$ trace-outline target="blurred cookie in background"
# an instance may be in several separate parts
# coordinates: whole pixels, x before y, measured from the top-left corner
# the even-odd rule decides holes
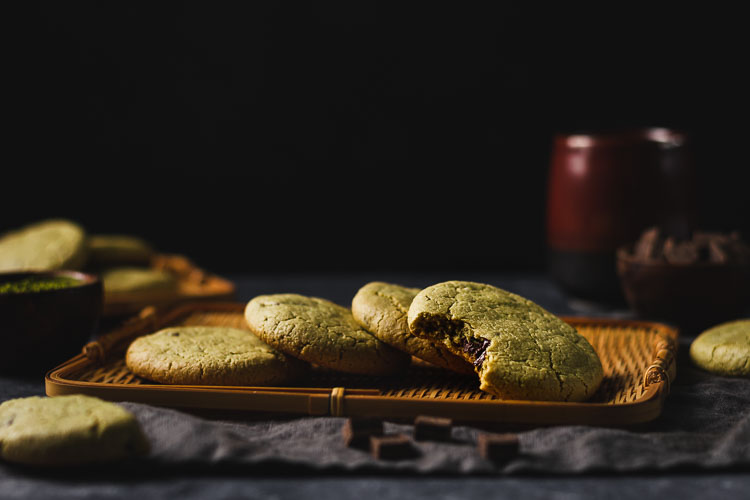
[[[45,270],[56,270],[60,269],[79,270],[86,264],[87,256],[86,231],[78,224],[69,220],[59,219],[51,219],[32,224],[0,236],[0,271]]]
[[[156,253],[150,243],[136,236],[120,234],[96,234],[89,237],[88,241],[89,263],[93,266],[130,265],[137,265],[148,266],[152,257]]]
[[[171,291],[176,290],[178,283],[177,277],[173,274],[165,270],[133,267],[118,267],[102,270],[101,275],[104,287],[105,295],[136,292],[163,291]]]

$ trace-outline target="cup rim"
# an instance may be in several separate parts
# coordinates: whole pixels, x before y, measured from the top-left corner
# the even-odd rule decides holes
[[[634,127],[590,132],[564,133],[555,134],[554,141],[557,146],[573,149],[586,149],[596,147],[630,146],[634,144],[645,143],[653,143],[665,147],[679,147],[685,145],[688,140],[688,133],[674,128],[653,126],[654,127]]]

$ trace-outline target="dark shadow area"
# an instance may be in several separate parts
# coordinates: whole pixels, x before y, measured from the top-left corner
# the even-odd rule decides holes
[[[658,477],[668,472],[671,479],[693,476],[697,473],[729,476],[746,471],[746,467],[723,467],[709,468],[682,464],[676,467],[630,471],[626,475],[606,469],[598,470],[592,469],[577,473],[534,472],[526,470],[503,473],[501,469],[503,464],[499,462],[494,464],[499,468],[492,472],[461,473],[454,470],[440,470],[424,472],[391,468],[384,470],[373,467],[360,467],[354,473],[337,466],[318,469],[286,462],[265,461],[261,464],[211,463],[204,462],[171,464],[150,460],[141,460],[76,467],[52,468],[43,468],[4,464],[3,467],[17,477],[58,481],[62,484],[84,483],[92,486],[97,484],[155,480],[164,481],[203,477],[328,478],[334,477],[351,479],[371,477],[392,478],[437,478],[441,477],[468,480],[472,479],[510,477],[526,478],[569,479],[617,478]]]
[[[200,265],[218,272],[272,270],[408,270],[453,267],[464,269],[543,269],[545,265],[545,203],[550,147],[554,134],[638,126],[665,126],[685,130],[695,138],[703,226],[748,231],[748,202],[741,184],[734,180],[743,152],[745,131],[732,124],[747,119],[742,45],[743,16],[686,6],[577,12],[569,6],[546,6],[543,10],[502,5],[480,7],[396,5],[370,2],[334,6],[286,6],[263,2],[220,5],[197,2],[155,3],[43,2],[23,5],[13,19],[6,82],[11,84],[5,167],[0,232],[52,215],[73,218],[91,231],[139,234],[163,251],[187,254]]]

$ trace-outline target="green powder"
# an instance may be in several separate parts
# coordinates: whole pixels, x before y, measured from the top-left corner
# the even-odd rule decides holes
[[[73,278],[65,277],[55,277],[47,278],[30,277],[15,281],[0,283],[0,294],[9,294],[35,292],[67,288],[79,285],[81,282]]]

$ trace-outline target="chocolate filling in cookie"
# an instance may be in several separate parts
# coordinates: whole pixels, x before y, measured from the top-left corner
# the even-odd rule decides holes
[[[462,350],[475,358],[473,362],[474,366],[480,367],[485,358],[486,351],[491,342],[487,339],[479,338],[474,338],[468,339],[464,339],[463,349]]]
[[[475,336],[468,325],[464,322],[459,320],[451,320],[443,317],[426,314],[420,314],[412,327],[416,336],[427,339],[434,343],[446,345],[451,352],[465,359],[479,369],[485,358],[486,351],[490,344],[490,340]]]

